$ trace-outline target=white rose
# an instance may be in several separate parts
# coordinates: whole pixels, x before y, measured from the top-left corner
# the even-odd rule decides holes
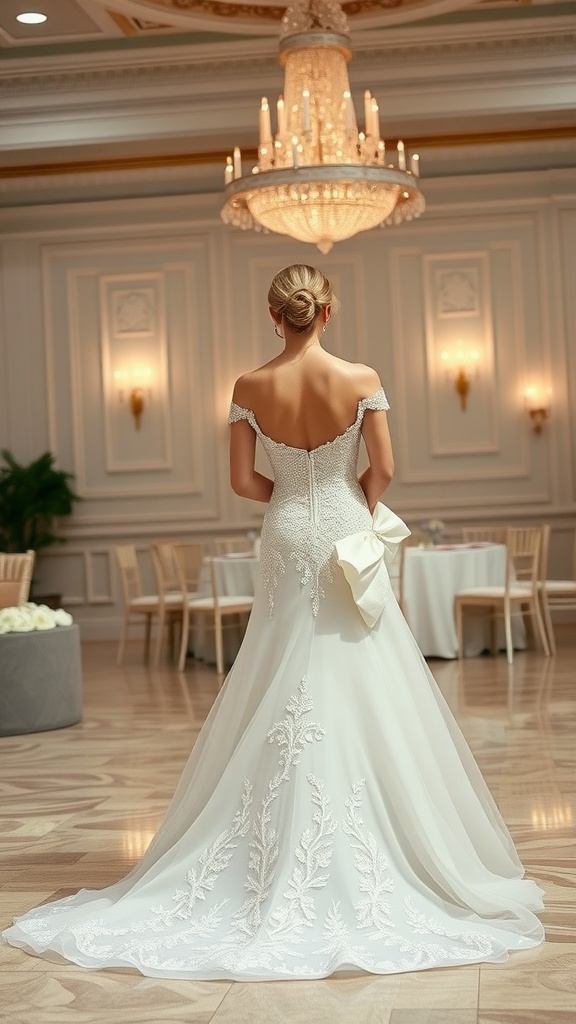
[[[33,612],[32,610],[33,628],[40,630],[46,630],[54,628],[55,623],[53,613],[46,605],[39,605]]]
[[[60,626],[70,626],[73,622],[73,618],[71,614],[61,608],[56,610],[55,610],[53,614],[55,625]]]
[[[5,608],[0,610],[0,635],[5,634],[12,631],[10,611],[11,613],[12,609],[10,608]]]
[[[14,631],[23,632],[33,631],[35,627],[32,615],[30,613],[27,609],[20,607],[16,609],[17,614],[15,618],[15,622]]]

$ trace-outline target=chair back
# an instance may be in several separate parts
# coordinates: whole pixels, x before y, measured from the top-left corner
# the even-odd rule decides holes
[[[550,524],[542,524],[541,529],[540,563],[539,576],[540,583],[544,583],[548,576],[549,549],[550,541],[551,528]]]
[[[25,604],[28,600],[35,557],[34,549],[23,553],[0,553],[0,608],[15,606]]]
[[[151,547],[151,554],[158,586],[159,592],[164,593],[177,590],[179,586],[174,557],[174,546],[180,541],[174,540],[164,540],[154,543]]]
[[[204,563],[205,554],[204,547],[201,543],[176,543],[173,548],[174,562],[179,588],[183,594],[196,594],[199,590],[200,579]]]
[[[540,526],[534,527],[520,527],[508,528],[506,532],[507,559],[508,563],[507,582],[508,586],[518,582],[528,585],[533,593],[537,592],[541,569],[540,555],[542,540],[542,530]]]
[[[470,527],[464,527],[462,531],[463,539],[466,543],[485,543],[506,544],[506,527],[502,526],[472,526]]]
[[[222,537],[214,538],[211,542],[211,553],[216,556],[224,556],[228,554],[241,553],[251,554],[253,551],[253,544],[245,534],[238,534]]]
[[[135,545],[123,545],[115,546],[114,550],[117,561],[119,567],[123,599],[126,607],[130,605],[131,601],[138,597],[142,597],[142,586]]]

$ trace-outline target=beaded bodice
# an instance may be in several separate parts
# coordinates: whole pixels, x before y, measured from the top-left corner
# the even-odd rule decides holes
[[[381,388],[373,395],[359,401],[356,420],[340,435],[310,451],[275,441],[261,431],[253,411],[232,403],[229,418],[230,424],[245,418],[254,429],[271,463],[274,474],[274,490],[264,519],[261,550],[261,569],[263,582],[268,594],[270,613],[273,612],[275,591],[280,578],[292,563],[303,587],[308,587],[313,613],[317,613],[325,585],[332,581],[335,563],[334,542],[357,531],[371,528],[371,516],[357,478],[357,463],[363,417],[366,409],[387,410],[389,406],[384,392]]]

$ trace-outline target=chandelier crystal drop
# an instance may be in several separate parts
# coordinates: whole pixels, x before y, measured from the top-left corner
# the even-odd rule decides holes
[[[314,244],[326,255],[335,243],[368,229],[418,217],[426,207],[419,185],[419,155],[412,154],[409,168],[403,141],[398,142],[392,162],[380,133],[378,104],[367,89],[364,95],[364,131],[359,131],[348,78],[347,64],[351,57],[347,19],[337,0],[294,0],[283,16],[279,59],[285,70],[284,94],[277,101],[277,131],[273,136],[269,101],[263,97],[259,114],[258,162],[251,174],[243,175],[241,153],[237,146],[225,167],[225,203],[221,215],[225,223],[241,228],[271,231]]]

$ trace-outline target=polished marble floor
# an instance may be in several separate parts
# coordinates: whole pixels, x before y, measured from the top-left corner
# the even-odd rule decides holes
[[[0,1021],[21,1024],[131,1024],[174,1022],[181,1024],[316,1024],[576,1024],[576,627],[559,629],[557,656],[547,659],[533,652],[520,652],[509,669],[503,656],[430,664],[473,750],[514,837],[527,872],[545,888],[547,943],[537,950],[513,956],[503,965],[469,966],[387,977],[350,973],[322,981],[253,983],[157,981],[126,971],[90,972],[37,959],[5,945],[0,948]],[[183,675],[167,666],[157,671],[142,667],[139,647],[132,647],[126,668],[116,669],[114,645],[93,643],[84,645],[85,712],[82,724],[61,731],[0,739],[0,851],[1,927],[31,905],[87,887],[103,887],[127,872],[143,852],[159,823],[182,766],[218,690],[215,671],[191,662]]]

